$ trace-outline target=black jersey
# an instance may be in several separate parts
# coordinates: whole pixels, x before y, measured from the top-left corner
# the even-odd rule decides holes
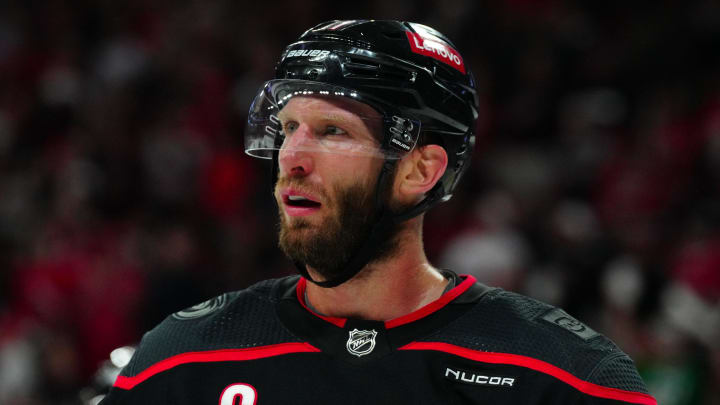
[[[559,309],[521,295],[477,283],[472,276],[454,276],[457,285],[435,301],[408,315],[386,322],[327,317],[315,314],[304,303],[306,280],[297,276],[263,282],[242,291],[229,293],[172,315],[145,336],[132,360],[121,373],[102,405],[133,404],[217,404],[221,405],[284,404],[657,404],[648,393],[631,359],[606,338]]]

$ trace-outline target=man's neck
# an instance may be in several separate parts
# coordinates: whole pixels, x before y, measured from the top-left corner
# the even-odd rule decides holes
[[[397,251],[402,252],[380,263],[373,263],[352,279],[334,288],[323,288],[308,282],[306,293],[308,302],[315,310],[324,315],[338,317],[348,317],[384,321],[396,318],[410,313],[439,298],[442,294],[448,282],[441,273],[432,267],[427,260],[423,251],[421,241],[412,239],[405,240]],[[309,267],[309,274],[315,279],[319,275]]]

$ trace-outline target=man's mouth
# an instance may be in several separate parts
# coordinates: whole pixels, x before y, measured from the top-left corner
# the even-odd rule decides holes
[[[322,203],[315,201],[303,196],[297,195],[287,195],[284,200],[285,204],[289,206],[296,207],[320,207]]]
[[[321,208],[322,203],[314,198],[313,196],[293,190],[284,190],[281,195],[285,212],[290,216],[305,216],[316,212]]]

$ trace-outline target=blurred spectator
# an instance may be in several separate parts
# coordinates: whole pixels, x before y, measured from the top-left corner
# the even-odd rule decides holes
[[[512,198],[506,193],[498,191],[487,195],[475,204],[475,212],[470,216],[465,217],[469,222],[467,229],[448,242],[438,263],[441,267],[451,269],[461,274],[471,274],[489,284],[499,286],[508,289],[517,289],[519,281],[524,274],[528,260],[528,248],[524,240],[512,226],[517,216]]]

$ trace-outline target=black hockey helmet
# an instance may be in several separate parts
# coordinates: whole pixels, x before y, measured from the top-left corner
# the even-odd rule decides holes
[[[276,115],[294,95],[331,95],[349,98],[369,105],[382,116],[382,132],[379,146],[374,152],[386,159],[376,189],[377,205],[381,205],[380,192],[397,160],[414,148],[417,142],[440,144],[448,154],[448,168],[437,184],[420,203],[404,212],[390,215],[385,207],[378,207],[382,215],[373,234],[379,234],[392,224],[407,220],[450,198],[460,178],[469,165],[474,143],[474,129],[478,114],[478,101],[473,76],[466,68],[463,59],[450,40],[436,30],[421,24],[396,21],[348,20],[322,23],[304,32],[297,41],[286,47],[276,68],[276,79],[263,84],[250,109],[245,139],[246,153],[258,157],[272,159],[277,169],[277,152],[283,144],[284,134]],[[357,252],[344,278],[316,284],[329,287],[337,285],[352,277],[367,264],[368,252]],[[303,275],[310,279],[299,263]],[[372,245],[368,240],[367,246],[370,250]]]

